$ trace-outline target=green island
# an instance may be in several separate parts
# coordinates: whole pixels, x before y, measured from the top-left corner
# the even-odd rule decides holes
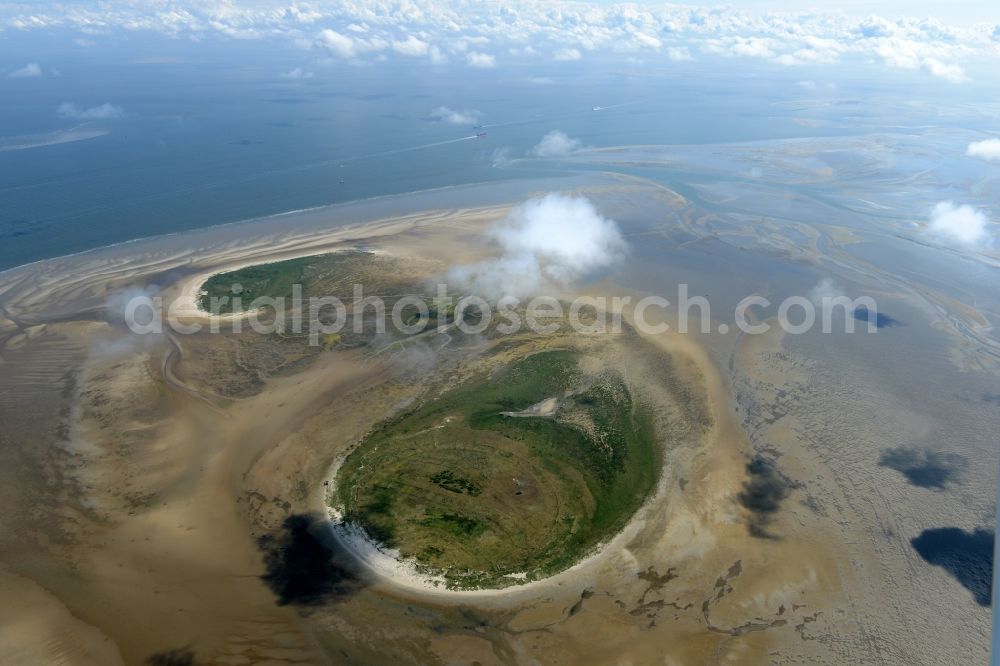
[[[202,310],[212,312],[213,298],[219,304],[216,314],[226,314],[233,313],[233,296],[238,295],[242,301],[242,306],[237,312],[247,309],[254,298],[263,297],[278,297],[291,298],[293,285],[303,283],[308,268],[326,260],[325,254],[245,267],[237,270],[214,274],[203,284],[199,298],[199,305]],[[240,289],[234,295],[234,285],[239,285]]]
[[[294,285],[302,286],[302,298],[334,296],[348,302],[354,297],[354,285],[364,285],[364,296],[380,296],[390,305],[402,293],[412,293],[419,280],[427,271],[426,265],[417,259],[409,258],[405,260],[358,249],[347,249],[337,251],[249,266],[212,275],[201,286],[198,305],[205,312],[213,313],[213,299],[217,299],[214,314],[229,314],[249,310],[255,298],[283,298],[290,306]],[[233,295],[238,295],[241,300],[239,310],[233,310]]]
[[[530,353],[498,365],[381,424],[346,458],[337,475],[335,498],[347,522],[363,528],[372,539],[415,560],[420,571],[444,577],[449,588],[466,589],[507,586],[544,577],[568,568],[622,528],[654,489],[663,457],[654,435],[651,410],[634,399],[622,378],[612,371],[585,372],[574,348]]]

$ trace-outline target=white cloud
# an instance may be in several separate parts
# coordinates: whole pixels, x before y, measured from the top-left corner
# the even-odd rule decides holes
[[[384,38],[378,37],[365,38],[348,36],[331,29],[324,29],[318,35],[315,41],[316,45],[325,49],[335,56],[345,59],[354,59],[365,54],[382,51],[390,47],[390,42]]]
[[[957,83],[965,82],[969,80],[964,71],[959,65],[943,63],[935,58],[928,57],[923,59],[921,66],[923,70],[937,77],[943,78],[949,81]]]
[[[879,40],[875,48],[875,53],[883,59],[886,65],[896,68],[914,70],[920,68],[920,55],[921,45],[912,41],[899,39]]]
[[[530,154],[539,157],[552,157],[564,155],[582,148],[582,144],[579,139],[572,138],[561,131],[554,130],[547,133],[537,145],[531,149]]]
[[[40,66],[36,63],[30,63],[22,67],[7,74],[8,78],[29,78],[42,76],[42,71]]]
[[[582,59],[582,54],[577,48],[572,48],[568,49],[563,49],[556,52],[553,57],[557,61],[562,61],[566,62],[571,61],[577,61]]]
[[[825,300],[827,302],[846,296],[846,292],[830,278],[823,278],[809,292],[809,300],[818,307],[822,306]]]
[[[989,222],[985,215],[968,205],[956,206],[952,201],[942,201],[932,209],[928,229],[929,233],[942,239],[956,241],[960,243],[969,245],[976,244],[986,239],[988,235],[987,227]]]
[[[632,42],[636,47],[643,48],[647,48],[655,50],[659,49],[662,45],[661,40],[651,35],[640,32],[635,32],[632,37]]]
[[[112,359],[125,357],[159,344],[162,339],[162,332],[157,332],[154,325],[144,335],[137,332],[151,322],[150,315],[156,298],[160,295],[159,287],[150,287],[133,287],[111,293],[106,299],[105,308],[107,314],[116,321],[127,325],[132,333],[112,339],[97,337],[88,352],[93,356],[102,359]]]
[[[116,37],[152,32],[173,38],[203,41],[220,36],[222,45],[234,39],[274,39],[328,52],[333,57],[354,61],[379,62],[408,57],[426,57],[435,65],[463,57],[470,66],[488,68],[500,66],[493,53],[513,53],[518,59],[578,53],[597,60],[602,54],[641,51],[648,65],[661,60],[685,60],[697,52],[737,58],[761,58],[788,65],[826,65],[849,55],[858,62],[909,69],[956,82],[967,80],[963,65],[976,60],[1000,59],[996,23],[953,25],[922,18],[853,17],[847,12],[814,10],[777,12],[714,3],[709,8],[676,3],[594,3],[565,0],[537,0],[515,4],[473,0],[457,4],[439,0],[269,0],[241,3],[224,0],[163,0],[156,2],[104,0],[97,2],[46,2],[42,12],[31,2],[0,2],[0,31],[62,30],[71,38]]]
[[[502,147],[494,150],[491,156],[491,165],[494,167],[502,167],[512,163],[511,150],[509,147]]]
[[[481,116],[480,112],[473,110],[457,111],[445,106],[440,106],[431,111],[430,117],[436,121],[459,125],[471,125],[476,124]]]
[[[863,36],[868,38],[879,37],[889,37],[893,35],[897,32],[897,26],[878,16],[873,15],[863,20],[858,27],[858,31]]]
[[[880,41],[874,52],[884,59],[885,64],[891,67],[910,70],[921,70],[933,76],[945,79],[955,83],[961,83],[969,80],[961,66],[944,62],[935,55],[929,53],[939,54],[944,50],[936,47],[931,47],[924,43],[909,39],[892,38]]]
[[[326,29],[321,31],[318,37],[318,42],[332,53],[342,58],[352,58],[356,53],[355,44],[354,39],[330,29]]]
[[[966,155],[972,157],[990,161],[1000,160],[1000,139],[988,139],[970,143],[967,148]]]
[[[392,41],[392,47],[394,51],[403,55],[413,57],[419,57],[427,55],[429,50],[429,44],[411,35],[404,41]]]
[[[106,119],[119,118],[124,116],[124,111],[121,107],[107,103],[98,106],[87,108],[81,108],[73,103],[66,102],[60,105],[57,110],[57,115],[63,118],[67,118],[87,120]]]
[[[289,71],[281,74],[282,78],[293,80],[300,80],[313,78],[313,72],[302,69],[302,68],[297,67]]]
[[[567,285],[595,271],[609,267],[623,259],[627,246],[615,222],[602,216],[587,198],[551,193],[531,200],[511,211],[507,218],[488,233],[503,251],[499,258],[457,268],[449,272],[449,279],[468,288],[477,295],[493,299],[503,296],[523,297],[532,295],[550,284]]]
[[[496,67],[496,61],[494,56],[492,55],[474,51],[467,52],[467,63],[470,67],[482,69],[490,69]]]
[[[729,57],[745,57],[774,58],[776,54],[772,47],[772,40],[754,37],[735,36],[725,39],[708,39],[705,47],[705,51]]]
[[[812,39],[811,43],[821,48],[808,48],[798,49],[793,52],[783,54],[774,59],[778,64],[793,66],[816,64],[831,64],[837,61],[843,49],[840,45],[830,40],[818,40]]]

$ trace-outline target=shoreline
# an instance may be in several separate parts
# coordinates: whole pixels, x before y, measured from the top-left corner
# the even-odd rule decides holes
[[[162,298],[165,311],[176,301],[184,301],[174,315],[182,319],[202,319],[213,316],[197,306],[197,294],[206,279],[214,275],[244,267],[334,251],[380,238],[388,238],[428,224],[470,217],[479,218],[501,214],[508,206],[440,207],[402,214],[391,214],[359,221],[309,217],[298,228],[285,230],[270,228],[260,229],[234,240],[221,239],[215,242],[180,247],[167,241],[190,237],[186,234],[140,240],[157,246],[147,251],[139,250],[103,257],[99,253],[137,247],[130,242],[28,265],[0,274],[0,310],[6,318],[17,321],[24,316],[26,325],[75,316],[82,312],[108,309],[114,296],[130,289],[151,290]],[[191,234],[206,234],[210,231],[200,230]],[[245,223],[260,225],[262,220]]]
[[[661,474],[653,491],[622,528],[605,541],[601,542],[572,566],[545,577],[501,588],[449,589],[443,577],[417,572],[415,563],[401,558],[373,541],[359,529],[342,522],[339,511],[329,505],[328,498],[336,492],[336,476],[347,455],[340,455],[328,471],[319,489],[323,491],[320,504],[314,508],[327,518],[326,530],[341,548],[362,568],[388,589],[417,598],[432,598],[452,602],[501,599],[515,601],[522,596],[560,588],[572,582],[575,577],[589,574],[611,557],[627,551],[626,545],[645,525],[648,512],[667,497],[667,474]],[[664,472],[667,466],[664,459]]]
[[[644,519],[637,514],[623,529],[570,567],[549,576],[500,588],[453,589],[448,587],[443,577],[417,572],[414,563],[400,558],[380,547],[356,529],[344,523],[337,523],[331,514],[333,510],[327,507],[328,522],[326,526],[329,533],[357,564],[389,590],[418,598],[432,598],[456,603],[481,600],[505,600],[515,601],[520,597],[563,587],[573,582],[575,577],[583,576],[623,550],[625,542],[635,536],[644,524]],[[644,513],[656,499],[661,490],[660,487],[639,510]]]
[[[74,317],[83,312],[107,312],[110,298],[122,290],[136,288],[166,293],[177,286],[177,282],[191,274],[224,272],[228,267],[244,262],[256,263],[274,256],[278,244],[288,250],[288,256],[317,253],[346,242],[364,243],[370,235],[385,236],[388,232],[378,228],[387,224],[410,223],[417,227],[424,222],[448,224],[458,215],[504,209],[550,190],[569,191],[617,184],[620,178],[604,171],[538,180],[523,179],[461,185],[289,211],[263,217],[138,238],[55,257],[38,260],[0,271],[0,315],[22,327]]]
[[[240,225],[247,225],[272,221],[285,217],[325,212],[334,212],[338,209],[396,200],[403,200],[411,197],[451,192],[511,184],[536,182],[528,179],[508,179],[495,181],[481,181],[399,193],[379,195],[345,201],[295,209],[209,225],[131,238],[60,255],[38,259],[0,270],[0,282],[15,272],[36,267],[46,263],[82,257],[111,249],[147,242],[153,243],[189,234],[206,233]],[[568,176],[552,177],[552,181],[572,179],[581,174],[573,174]],[[420,210],[431,213],[432,206]],[[371,218],[368,222],[376,222],[380,218]],[[360,225],[367,223],[359,220]]]

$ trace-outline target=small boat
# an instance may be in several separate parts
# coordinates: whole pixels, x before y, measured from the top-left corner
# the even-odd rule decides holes
[[[487,132],[480,132],[476,134],[477,139],[478,138],[481,138],[487,136]]]
[[[602,110],[602,107],[598,106],[593,106],[592,109],[592,111],[596,112]]]

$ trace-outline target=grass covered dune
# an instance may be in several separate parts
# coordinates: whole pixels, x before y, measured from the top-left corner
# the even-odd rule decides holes
[[[342,505],[346,521],[362,527],[373,539],[413,559],[425,572],[444,576],[451,588],[501,587],[550,575],[568,567],[622,528],[652,491],[662,464],[649,412],[634,400],[621,377],[607,371],[591,374],[581,369],[581,352],[564,349],[534,353],[493,369],[487,376],[474,376],[437,397],[380,425],[345,461],[338,473],[336,500]],[[544,402],[548,409],[530,409]]]

